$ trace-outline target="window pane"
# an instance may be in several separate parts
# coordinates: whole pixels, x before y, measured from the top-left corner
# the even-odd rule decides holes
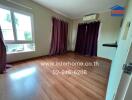
[[[3,36],[4,40],[14,40],[13,30],[12,25],[11,15],[10,11],[0,8],[0,25],[2,29]]]
[[[35,44],[33,43],[29,43],[31,44],[6,44],[7,52],[8,53],[15,53],[24,52],[31,51],[35,51]]]
[[[22,40],[31,41],[32,39],[32,35],[31,22],[31,17],[29,16],[17,13],[14,13],[15,17],[15,22],[17,34],[17,40]]]

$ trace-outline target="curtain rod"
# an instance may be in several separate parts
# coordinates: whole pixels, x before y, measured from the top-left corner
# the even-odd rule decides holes
[[[91,21],[86,21],[80,22],[77,24],[82,24],[89,23],[98,22],[102,22],[99,20],[93,20]]]
[[[68,21],[66,21],[66,20],[56,16],[52,16],[52,18],[56,18],[57,19],[68,23]]]
[[[19,6],[29,9],[33,9],[32,8],[22,4],[16,2],[12,0],[6,0],[6,1]]]

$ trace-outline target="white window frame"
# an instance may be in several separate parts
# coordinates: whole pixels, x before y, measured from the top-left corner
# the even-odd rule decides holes
[[[20,10],[13,8],[5,6],[0,4],[0,8],[7,10],[9,10],[11,14],[12,24],[13,32],[14,40],[4,40],[5,44],[24,44],[35,43],[35,40],[34,35],[35,37],[34,32],[34,22],[33,18],[34,20],[33,15],[34,14]],[[32,31],[31,29],[32,33],[31,31],[32,35],[32,40],[31,41],[21,40],[17,40],[17,36],[15,35],[17,35],[16,28],[14,21],[14,12],[17,13],[19,13],[23,15],[30,16],[31,20],[31,27]]]

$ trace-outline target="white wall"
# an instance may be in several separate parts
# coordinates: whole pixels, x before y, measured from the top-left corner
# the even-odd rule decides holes
[[[34,17],[34,22],[35,38],[36,50],[35,52],[14,54],[7,55],[7,61],[9,62],[21,60],[34,57],[45,55],[48,55],[50,47],[52,32],[51,33],[52,29],[52,19],[51,21],[52,16],[55,16],[59,18],[68,22],[69,22],[69,32],[68,37],[71,37],[71,35],[72,21],[71,20],[65,17],[55,13],[48,9],[35,3],[30,0],[14,0],[17,2],[24,5],[32,8],[33,9],[29,9],[18,6],[10,3],[5,0],[0,0],[0,4],[1,4],[21,10],[32,13]],[[68,38],[68,49],[70,49],[70,45],[69,44],[71,40],[70,39],[72,38]]]
[[[131,81],[127,91],[126,95],[124,100],[131,100],[132,98],[132,93],[131,95],[132,91],[132,79]]]
[[[114,58],[116,50],[116,48],[108,47],[101,46],[103,45],[101,44],[108,43],[113,43],[118,40],[119,35],[120,31],[120,27],[121,21],[122,18],[120,17],[113,17],[112,18],[111,13],[110,11],[108,12],[100,13],[100,15],[99,19],[101,22],[101,28],[99,37],[98,46],[98,56],[101,57],[107,58],[112,60]],[[72,37],[72,41],[71,46],[73,51],[75,49],[75,45],[76,41],[77,31],[78,23],[82,23],[84,21],[81,19],[77,19],[73,21],[73,28]]]

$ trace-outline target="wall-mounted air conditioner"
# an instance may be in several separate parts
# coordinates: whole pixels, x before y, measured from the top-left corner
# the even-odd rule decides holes
[[[99,14],[89,14],[91,15],[87,15],[83,17],[83,21],[89,21],[98,20],[99,16]]]

